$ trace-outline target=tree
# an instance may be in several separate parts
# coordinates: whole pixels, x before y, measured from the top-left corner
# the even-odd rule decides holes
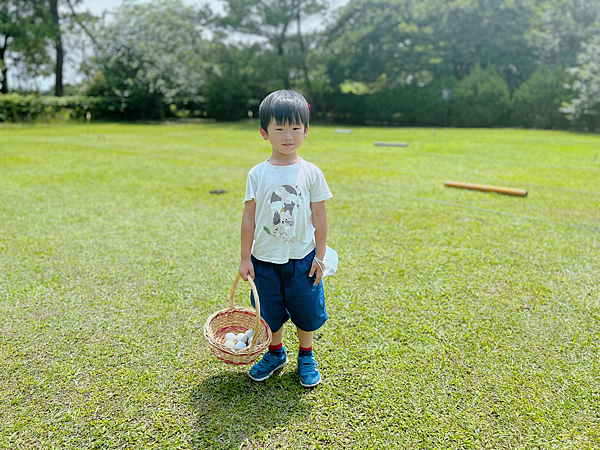
[[[570,69],[571,74],[575,76],[575,81],[570,88],[577,97],[568,102],[564,103],[561,111],[565,113],[570,120],[576,120],[582,118],[591,123],[592,127],[600,127],[600,36],[596,36],[587,43],[582,45],[582,51],[577,54],[576,60],[577,66]]]
[[[235,42],[225,43],[219,38],[207,44],[208,48],[205,54],[207,77],[211,82],[216,79],[223,78],[232,83],[243,85],[248,91],[250,98],[249,107],[258,113],[258,102],[271,92],[283,88],[282,81],[272,69],[277,66],[279,58],[272,50],[256,42],[251,44]]]
[[[540,66],[537,71],[513,93],[513,108],[512,119],[514,124],[523,125],[528,127],[545,128],[555,128],[567,126],[568,122],[564,114],[559,111],[562,103],[571,99],[573,95],[563,87],[569,82],[570,77],[563,67],[557,65],[553,70],[546,66]]]
[[[530,77],[536,68],[533,50],[527,46],[526,36],[530,28],[530,22],[533,15],[533,0],[475,0],[469,1],[453,0],[442,4],[434,9],[435,21],[432,26],[435,31],[433,36],[437,42],[433,42],[434,47],[439,50],[442,61],[437,68],[436,75],[443,74],[453,75],[458,79],[464,78],[477,65],[493,64],[501,75],[505,78],[511,90]]]
[[[50,9],[52,17],[52,22],[54,26],[53,34],[53,38],[55,45],[56,53],[55,86],[55,96],[59,97],[63,95],[63,75],[64,53],[62,43],[62,34],[60,28],[60,20],[58,10],[58,0],[50,0]]]
[[[409,78],[421,85],[427,84],[435,77],[445,75],[460,79],[467,75],[476,64],[494,64],[514,88],[535,70],[531,50],[526,46],[525,35],[529,28],[529,19],[532,14],[530,0],[369,0],[351,0],[341,11],[335,22],[327,32],[334,54],[327,65],[334,89],[345,80],[373,83],[384,73],[387,77],[389,89]]]
[[[49,7],[52,18],[52,26],[49,38],[54,44],[55,50],[55,96],[61,97],[64,93],[63,80],[63,69],[65,58],[65,50],[63,44],[63,33],[72,31],[84,32],[90,39],[93,43],[97,45],[94,35],[90,32],[89,27],[95,22],[95,18],[88,13],[77,13],[74,7],[82,3],[82,0],[65,0],[61,2],[58,0],[49,0]],[[64,12],[66,7],[67,12]]]
[[[498,72],[494,66],[490,64],[483,70],[478,63],[468,76],[459,81],[452,93],[452,121],[456,126],[475,127],[489,127],[499,125],[505,120],[510,109],[511,104],[509,87],[504,79]]]
[[[429,84],[423,87],[418,88],[415,106],[415,116],[416,124],[420,125],[445,126],[449,126],[450,106],[453,91],[458,81],[452,76],[442,76],[437,77]]]
[[[0,89],[0,93],[6,94],[9,90],[8,83],[8,76],[9,64],[7,58],[11,60],[14,67],[20,66],[31,76],[47,73],[50,58],[46,48],[45,38],[51,31],[48,12],[41,0],[5,0],[0,5],[0,70],[2,77],[2,85]]]
[[[213,17],[212,23],[214,28],[253,36],[264,41],[277,56],[274,64],[271,68],[282,82],[285,89],[291,88],[290,72],[294,69],[303,74],[303,78],[310,98],[312,92],[307,63],[308,46],[306,42],[306,35],[302,35],[301,24],[309,18],[327,9],[328,3],[324,0],[225,0],[225,17]],[[297,56],[293,55],[293,49],[297,47]],[[296,24],[296,34],[292,31]]]
[[[196,96],[205,82],[207,45],[203,38],[197,10],[184,4],[182,0],[162,0],[152,3],[137,4],[127,0],[117,10],[113,21],[103,23],[97,34],[97,48],[89,71],[91,78],[88,90],[89,95],[105,96],[109,99],[115,115],[126,118],[159,118],[168,113],[166,106],[171,105],[177,96]]]
[[[248,106],[250,94],[247,88],[238,80],[224,76],[226,77],[214,78],[209,80],[204,84],[203,93],[206,103],[206,110],[210,116],[219,120],[229,120],[229,121],[247,118]]]
[[[427,82],[434,65],[439,64],[439,54],[433,47],[429,36],[434,30],[428,27],[432,20],[427,1],[393,0],[373,0],[366,2],[359,0],[352,0],[337,13],[336,19],[326,32],[327,40],[324,45],[330,49],[330,57],[326,65],[333,89],[338,90],[341,83],[354,81],[373,86],[367,90],[392,88],[397,84],[403,84],[408,77],[417,78],[416,82]],[[386,82],[381,84],[383,74]]]
[[[307,61],[307,51],[303,36],[302,35],[301,27],[303,16],[309,16],[317,13],[326,8],[326,5],[313,1],[308,2],[301,0],[295,0],[293,4],[296,13],[297,35],[298,44],[300,52],[299,53],[300,64],[304,76],[305,86],[306,87],[309,99],[309,103],[314,104],[314,95],[312,89]]]
[[[526,34],[527,46],[533,50],[536,60],[548,66],[562,65],[564,67],[571,67],[576,65],[576,56],[581,50],[583,44],[598,33],[597,25],[600,20],[600,0],[544,0],[538,1],[531,19],[530,31]]]

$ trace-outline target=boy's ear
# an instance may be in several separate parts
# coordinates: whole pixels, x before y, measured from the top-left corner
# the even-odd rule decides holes
[[[260,132],[264,140],[268,140],[268,135],[266,131],[261,127],[260,128]]]
[[[307,136],[308,131],[309,127],[309,125],[307,125],[304,133],[304,138],[308,137]]]

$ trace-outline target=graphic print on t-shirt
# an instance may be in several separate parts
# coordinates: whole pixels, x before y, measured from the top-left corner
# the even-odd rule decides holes
[[[275,189],[272,193],[269,201],[272,213],[272,223],[263,226],[263,228],[270,236],[282,238],[286,244],[293,244],[295,241],[295,220],[301,195],[300,188],[296,185],[284,185]]]

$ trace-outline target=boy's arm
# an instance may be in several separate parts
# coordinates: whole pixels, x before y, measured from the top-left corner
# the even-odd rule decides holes
[[[321,262],[324,258],[326,249],[327,231],[327,221],[325,201],[315,202],[311,203],[312,219],[315,230],[316,256]],[[312,277],[316,272],[316,277],[314,285],[318,285],[321,280],[323,273],[321,269],[314,259],[309,274]]]
[[[241,230],[241,261],[239,269],[239,273],[246,282],[249,274],[253,279],[255,276],[254,268],[251,259],[251,252],[255,229],[255,214],[256,204],[254,200],[248,200],[245,204],[242,221]]]

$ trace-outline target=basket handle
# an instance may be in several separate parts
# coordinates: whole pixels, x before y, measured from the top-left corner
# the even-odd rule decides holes
[[[260,328],[260,303],[258,293],[254,282],[252,277],[248,274],[248,281],[250,282],[255,302],[256,317],[256,321],[254,329],[254,335],[250,347],[248,347],[249,351],[253,350],[256,344]],[[234,297],[238,284],[242,276],[238,274],[235,280],[231,291],[228,308],[231,309],[235,308],[235,304]]]

